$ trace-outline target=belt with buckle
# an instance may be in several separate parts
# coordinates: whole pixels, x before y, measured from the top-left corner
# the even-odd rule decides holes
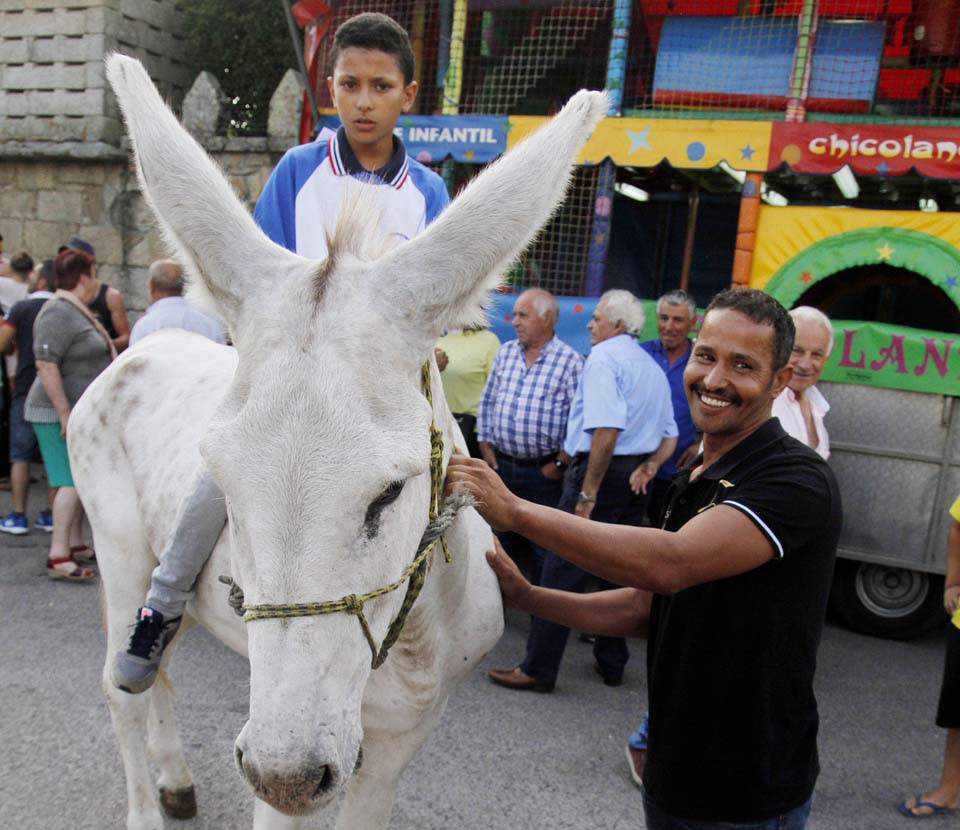
[[[556,459],[556,453],[549,454],[541,457],[531,458],[523,458],[510,455],[499,450],[495,450],[495,455],[499,458],[507,461],[517,466],[526,467],[532,467],[534,466],[541,467]]]

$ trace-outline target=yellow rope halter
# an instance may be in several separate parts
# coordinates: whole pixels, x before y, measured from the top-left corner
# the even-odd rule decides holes
[[[350,594],[336,600],[319,602],[288,604],[242,604],[242,600],[230,602],[247,623],[257,620],[323,615],[342,611],[357,617],[372,653],[372,668],[376,669],[385,661],[389,651],[399,636],[409,613],[419,595],[425,580],[427,558],[439,541],[447,564],[452,560],[445,538],[441,535],[427,542],[421,541],[417,555],[397,580],[388,585],[360,595]],[[378,649],[364,613],[364,605],[368,600],[385,595],[397,589],[408,579],[409,583],[400,609]],[[429,511],[429,519],[432,524],[439,516],[442,500],[443,478],[443,436],[432,417],[430,429],[431,450],[430,459],[431,489]],[[422,366],[421,377],[424,394],[433,411],[429,361]],[[223,583],[233,584],[229,577],[219,577]],[[231,594],[240,589],[234,585]]]

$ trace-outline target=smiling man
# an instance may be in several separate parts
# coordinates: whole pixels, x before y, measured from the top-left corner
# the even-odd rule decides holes
[[[482,463],[456,456],[448,467],[448,486],[465,486],[476,496],[480,511],[495,528],[517,531],[600,577],[628,587],[584,595],[530,586],[499,551],[488,554],[507,604],[560,623],[606,635],[647,636],[650,731],[647,763],[643,778],[646,825],[651,830],[729,827],[800,829],[806,826],[819,767],[816,744],[818,721],[813,678],[841,520],[841,506],[836,481],[821,457],[785,433],[771,414],[772,402],[790,380],[794,325],[778,301],[750,288],[720,293],[709,306],[684,375],[693,421],[704,434],[702,454],[673,480],[661,530],[586,522],[580,517],[523,502],[506,491]]]

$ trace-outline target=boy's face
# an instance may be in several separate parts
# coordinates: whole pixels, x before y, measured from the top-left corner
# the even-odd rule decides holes
[[[382,163],[386,163],[392,150],[393,129],[399,116],[410,109],[416,97],[417,85],[415,81],[405,85],[403,74],[395,58],[385,52],[349,47],[341,52],[334,68],[334,74],[328,78],[328,89],[344,127],[351,147],[358,156],[374,153],[387,153]]]

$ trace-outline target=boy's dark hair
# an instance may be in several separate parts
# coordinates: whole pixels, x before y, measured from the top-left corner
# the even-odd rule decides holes
[[[82,274],[86,273],[92,275],[92,270],[95,263],[94,258],[84,251],[69,248],[58,254],[54,262],[55,282],[55,289],[73,290],[77,285]]]
[[[732,309],[743,314],[755,323],[772,326],[774,330],[773,347],[774,371],[781,369],[788,363],[792,352],[795,335],[795,327],[792,319],[783,305],[770,295],[756,289],[739,287],[725,290],[714,297],[707,308],[704,317],[711,311],[717,309]]]
[[[396,61],[403,75],[405,86],[414,80],[414,57],[408,34],[397,22],[388,16],[380,13],[362,13],[348,19],[336,31],[330,55],[331,74],[335,69],[341,53],[345,48],[356,48],[380,51],[392,56]]]
[[[30,255],[26,252],[21,252],[12,258],[10,265],[11,269],[17,273],[23,275],[28,275],[33,269],[34,265],[34,261]]]

